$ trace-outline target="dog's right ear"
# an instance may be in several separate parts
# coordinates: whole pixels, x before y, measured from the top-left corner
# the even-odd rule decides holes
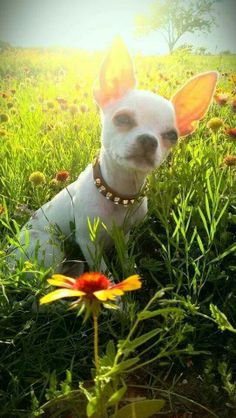
[[[111,47],[101,67],[98,79],[95,83],[93,94],[98,105],[102,108],[109,104],[116,101],[126,94],[129,90],[134,88],[136,83],[134,72],[133,63],[128,51],[125,45],[120,37],[115,38]]]
[[[184,136],[188,135],[193,132],[196,128],[199,120],[201,120],[206,113],[208,109],[215,91],[215,89],[218,77],[218,73],[215,71],[209,71],[197,75],[189,80],[174,96],[171,100],[175,108],[177,125],[180,136]]]

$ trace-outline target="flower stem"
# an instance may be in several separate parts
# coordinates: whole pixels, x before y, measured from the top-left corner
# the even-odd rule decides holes
[[[96,370],[98,371],[98,365],[99,361],[98,352],[98,318],[95,312],[93,312],[93,318],[94,336],[94,358]]]

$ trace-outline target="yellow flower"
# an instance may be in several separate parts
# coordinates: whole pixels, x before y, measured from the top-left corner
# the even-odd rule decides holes
[[[106,276],[98,272],[83,273],[80,277],[73,278],[65,276],[59,274],[53,275],[51,279],[48,279],[48,283],[52,285],[61,288],[48,294],[40,299],[40,304],[48,303],[66,297],[79,297],[79,300],[75,303],[86,302],[98,302],[102,303],[108,301],[112,301],[126,292],[138,289],[141,287],[141,278],[137,275],[131,276],[117,284],[113,284]]]
[[[24,270],[27,271],[31,270],[34,266],[33,263],[29,262],[30,261],[25,261],[24,264]]]
[[[44,174],[42,172],[36,171],[37,172],[33,172],[29,177],[29,181],[32,183],[36,186],[40,185],[46,182],[46,180]]]
[[[208,121],[207,126],[210,129],[214,132],[217,132],[224,124],[223,120],[217,117],[213,117],[215,118],[212,118]]]

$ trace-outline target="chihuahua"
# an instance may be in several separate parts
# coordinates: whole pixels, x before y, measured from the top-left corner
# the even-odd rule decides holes
[[[68,237],[71,233],[71,225],[74,225],[76,242],[80,247],[90,268],[93,267],[94,246],[90,238],[88,219],[92,224],[97,217],[107,227],[99,229],[99,239],[105,251],[113,244],[109,233],[114,223],[127,233],[132,226],[144,218],[147,211],[147,199],[145,195],[145,179],[150,172],[161,165],[177,142],[179,137],[186,136],[194,131],[199,120],[203,118],[210,104],[215,90],[218,74],[213,71],[202,73],[189,80],[173,97],[170,101],[150,91],[135,89],[136,83],[132,60],[121,38],[116,38],[101,67],[98,79],[94,87],[94,98],[101,111],[102,126],[101,147],[98,158],[79,175],[77,180],[59,193],[49,202],[36,211],[21,231],[19,237],[19,246],[10,253],[16,259],[33,260],[37,257],[38,262],[47,268],[52,266],[53,270],[62,273],[65,257],[61,235]],[[103,260],[100,267],[101,271],[107,270]]]

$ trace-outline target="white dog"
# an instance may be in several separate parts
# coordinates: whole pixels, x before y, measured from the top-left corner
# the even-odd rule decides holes
[[[101,67],[99,77],[94,89],[94,98],[101,109],[102,119],[102,143],[99,156],[94,164],[90,164],[74,183],[65,188],[50,201],[37,210],[20,232],[19,245],[12,253],[16,259],[34,259],[36,253],[38,262],[48,267],[52,266],[56,272],[60,272],[65,256],[63,249],[63,240],[58,237],[62,234],[66,237],[71,234],[71,223],[75,228],[75,239],[92,269],[94,247],[91,242],[88,226],[88,217],[91,223],[98,217],[110,230],[114,222],[127,233],[131,226],[144,217],[147,211],[147,200],[143,193],[147,174],[163,162],[177,141],[178,137],[190,134],[196,127],[196,122],[202,118],[206,112],[213,96],[217,79],[217,72],[208,72],[197,75],[181,88],[170,101],[152,92],[135,89],[135,78],[132,61],[126,48],[118,37],[113,44]],[[101,228],[99,238],[106,250],[111,244],[111,238],[105,229]],[[102,263],[101,271],[107,267]]]

